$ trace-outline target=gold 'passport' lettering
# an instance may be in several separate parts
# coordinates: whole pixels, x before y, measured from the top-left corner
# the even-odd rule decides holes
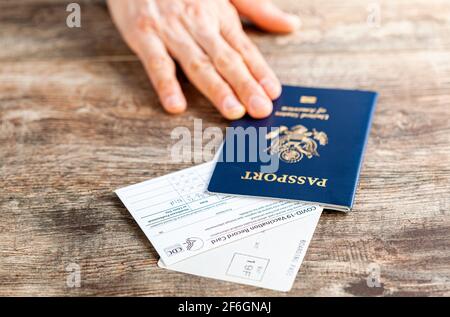
[[[244,175],[240,177],[243,180],[255,181],[274,182],[291,184],[306,185],[311,186],[326,187],[328,179],[326,178],[320,178],[308,176],[301,176],[284,174],[282,175],[278,175],[274,173],[270,173],[256,172],[246,171]]]

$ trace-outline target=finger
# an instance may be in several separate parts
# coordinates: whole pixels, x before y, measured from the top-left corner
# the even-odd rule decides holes
[[[151,32],[147,32],[145,36],[141,36],[138,40],[139,44],[136,45],[136,50],[156,91],[165,110],[170,113],[180,113],[186,110],[187,104],[186,100],[183,94],[179,83],[176,77],[176,67],[174,62],[169,55],[164,45],[158,36]]]
[[[220,34],[218,29],[209,29],[202,23],[201,14],[202,7],[196,7],[199,13],[188,10],[183,20],[194,39],[204,50],[209,56],[219,73],[229,84],[244,105],[251,116],[257,118],[263,118],[268,116],[272,111],[272,103],[262,88],[256,81],[245,64],[242,58],[223,38]]]
[[[169,49],[172,56],[179,62],[185,73],[190,80],[215,106],[224,117],[231,120],[238,119],[245,115],[245,108],[239,101],[230,87],[217,72],[208,57],[195,42],[179,22],[175,21],[171,21],[171,30],[164,31],[165,42]]]
[[[247,36],[239,23],[223,23],[222,30],[222,34],[225,39],[243,58],[250,71],[259,83],[264,89],[268,96],[273,100],[279,97],[282,89],[281,84],[274,72],[271,69],[258,49]]]
[[[272,111],[273,107],[270,99],[262,88],[251,74],[240,55],[228,45],[220,35],[216,35],[209,43],[202,43],[205,50],[212,60],[216,68],[222,76],[230,85],[246,108],[248,112],[252,117],[259,118],[267,117]]]
[[[239,12],[241,14],[249,19],[261,28],[270,32],[288,33],[293,31],[300,27],[300,20],[298,16],[286,13],[281,10],[277,7],[269,0],[231,0],[234,5]]]

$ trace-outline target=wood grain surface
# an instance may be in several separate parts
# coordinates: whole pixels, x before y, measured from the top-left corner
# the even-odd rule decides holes
[[[380,95],[353,212],[349,214],[327,211],[322,216],[292,291],[286,294],[167,271],[156,267],[158,256],[130,215],[113,193],[115,189],[187,167],[195,163],[175,163],[170,160],[171,131],[180,125],[193,129],[193,118],[202,118],[204,128],[214,126],[225,128],[228,124],[204,97],[183,78],[183,88],[189,100],[189,109],[184,115],[172,116],[164,113],[140,63],[124,43],[113,25],[103,1],[79,1],[82,9],[82,28],[68,28],[65,23],[67,1],[45,0],[2,0],[0,4],[0,205],[2,213],[0,224],[0,295],[126,295],[321,296],[387,296],[450,295],[450,2],[446,0],[400,0],[394,1],[330,0],[276,1],[287,10],[300,15],[303,27],[293,35],[275,36],[250,28],[248,32],[284,83],[308,86],[369,89],[378,91]],[[81,287],[68,287],[66,267],[72,263],[79,265],[81,270]],[[381,287],[367,287],[368,269],[374,266],[380,269]],[[367,22],[373,4],[379,4],[381,17],[379,28]]]

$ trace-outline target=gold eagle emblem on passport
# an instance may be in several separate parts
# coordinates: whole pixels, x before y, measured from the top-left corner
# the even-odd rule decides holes
[[[289,163],[295,163],[301,161],[305,155],[309,160],[314,156],[319,156],[318,150],[318,144],[324,146],[328,143],[328,138],[325,132],[314,129],[310,132],[304,125],[296,125],[290,128],[282,126],[266,134],[266,139],[271,140],[271,145],[266,150],[270,155],[277,154],[282,161]]]

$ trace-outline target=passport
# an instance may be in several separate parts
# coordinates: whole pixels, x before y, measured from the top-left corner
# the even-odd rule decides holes
[[[296,200],[321,205],[325,208],[343,211],[350,211],[353,205],[363,159],[377,98],[377,92],[354,90],[313,88],[288,86],[283,86],[282,94],[274,103],[273,113],[267,118],[258,120],[247,117],[236,121],[227,129],[224,143],[208,185],[208,192],[227,194]]]

